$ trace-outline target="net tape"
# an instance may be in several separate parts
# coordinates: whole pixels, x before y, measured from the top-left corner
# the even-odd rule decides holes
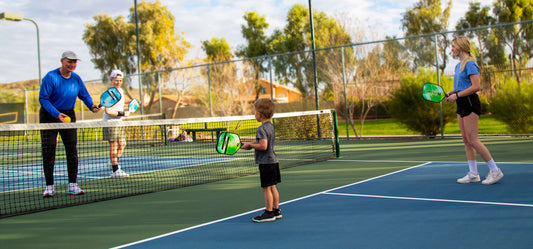
[[[255,115],[243,115],[241,116],[213,117],[198,118],[176,119],[139,120],[124,122],[106,122],[98,120],[68,123],[50,123],[28,124],[10,124],[0,125],[0,131],[16,131],[39,130],[61,129],[84,128],[106,127],[129,126],[139,126],[162,125],[181,125],[191,123],[225,122],[230,121],[255,120]],[[273,118],[284,118],[308,115],[331,114],[332,110],[319,110],[317,111],[289,112],[285,113],[275,113]]]

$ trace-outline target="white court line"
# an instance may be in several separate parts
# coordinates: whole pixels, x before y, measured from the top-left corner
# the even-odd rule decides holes
[[[42,170],[41,172],[33,171],[15,170],[1,169],[2,173],[6,172],[4,173],[18,173],[31,175],[30,174],[38,175],[42,175],[43,174]]]
[[[175,231],[160,235],[138,241],[137,241],[111,248],[112,249],[117,249],[124,248],[135,245],[154,240],[172,235],[178,234],[184,232],[198,228],[221,222],[235,218],[251,214],[265,209],[262,206],[261,208],[232,216],[209,222],[190,227]],[[328,191],[332,191],[349,186],[358,184],[383,177],[394,174],[425,165],[429,164],[431,162],[426,162],[426,163],[408,168],[368,179],[358,182],[339,187],[321,192],[316,193],[295,199],[280,203],[280,206],[290,203],[313,197],[316,196],[327,193]]]
[[[481,204],[487,205],[510,206],[533,207],[533,204],[508,203],[496,202],[474,201],[457,200],[449,199],[443,199],[425,198],[407,197],[393,196],[371,195],[359,194],[337,193],[324,193],[322,194],[329,195],[345,196],[356,197],[377,198],[386,199],[411,200],[422,201],[445,202],[456,203]]]
[[[463,160],[459,161],[430,161],[432,162],[425,161],[406,161],[386,160],[361,160],[341,159],[333,159],[326,161],[329,162],[374,162],[395,163],[461,163],[466,164],[466,161]],[[499,161],[496,163],[501,164],[518,164],[533,165],[533,163],[531,162],[507,162]],[[477,162],[480,163],[486,163],[484,162]]]
[[[328,160],[328,162],[377,162],[396,163],[425,163],[428,161],[406,161],[388,160],[359,160],[341,159],[331,159],[333,160]]]
[[[413,198],[407,197],[400,197],[369,195],[360,195],[346,194],[330,193],[330,192],[347,187],[356,185],[367,182],[384,177],[392,175],[412,169],[424,166],[434,162],[420,161],[390,161],[368,160],[340,160],[333,159],[325,161],[327,162],[345,161],[359,162],[363,161],[368,162],[410,162],[421,163],[421,164],[375,177],[327,190],[280,203],[280,206],[324,194],[331,195],[341,195],[367,197],[397,199],[402,199],[420,200],[431,201],[473,203],[481,204],[514,206],[533,207],[533,204],[518,204],[508,203],[486,202],[466,201],[456,200],[434,199]],[[137,241],[111,248],[114,249],[124,248],[135,245],[184,232],[217,223],[247,215],[252,213],[262,211],[264,207],[261,208],[232,216],[209,222],[186,228],[149,238]]]
[[[405,171],[420,167],[424,166],[433,162],[426,162],[419,165],[416,165],[411,167],[396,171],[382,175],[371,178],[361,181],[349,184],[335,188],[328,190],[315,194],[316,195],[325,193],[337,190],[343,188],[352,186],[367,182],[373,180],[377,179],[391,175],[399,173]]]
[[[136,173],[130,173],[130,175],[142,174],[168,170],[180,168],[186,168],[200,166],[220,162],[229,162],[244,159],[244,158],[235,157],[231,159],[224,157],[210,157],[208,161],[209,162],[203,162],[199,164],[194,164],[186,166],[178,167],[165,168],[156,170],[147,171],[143,171]],[[15,170],[3,168],[0,168],[0,173],[6,173],[30,175],[40,175],[44,176],[44,173],[42,171],[42,166],[36,165],[23,165],[26,166],[30,166],[33,170]],[[112,177],[108,175],[102,176],[91,176],[87,174],[92,172],[82,172],[78,171],[77,178],[78,176],[78,183],[109,178]],[[31,187],[23,188],[19,188],[11,190],[4,191],[0,191],[0,193],[6,193],[32,189],[44,187],[42,186],[33,186]],[[58,173],[54,172],[53,177],[68,177],[68,172],[62,173]],[[186,157],[175,157],[178,159],[190,159],[192,158]],[[81,164],[84,168],[91,164],[83,163]],[[166,159],[172,160],[176,159],[173,157],[166,157]],[[106,167],[102,167],[101,169],[102,173]],[[96,158],[97,159],[104,158],[102,157]],[[78,164],[78,169],[80,166]],[[6,168],[10,168],[10,166]]]
[[[0,169],[2,172],[3,173],[15,173],[29,175],[43,175],[45,174],[41,171],[35,171],[17,170],[2,170]],[[78,174],[79,179],[80,178],[97,179],[102,179],[107,177],[101,177],[85,176],[81,174]],[[68,174],[56,173],[54,173],[53,176],[68,176]]]
[[[116,249],[123,248],[135,245],[165,237],[176,234],[191,230],[202,227],[221,222],[235,218],[253,213],[264,209],[264,207],[256,210],[253,210],[248,212],[217,220],[206,223],[201,224],[183,229],[171,232],[153,237],[142,240],[119,246],[110,248],[111,249]]]

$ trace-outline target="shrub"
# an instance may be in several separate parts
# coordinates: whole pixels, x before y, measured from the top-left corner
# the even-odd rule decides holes
[[[523,82],[519,85],[515,79],[509,79],[504,82],[501,88],[492,98],[490,102],[489,109],[493,114],[494,118],[505,123],[509,132],[517,134],[525,134],[531,132],[533,125],[533,84]]]
[[[440,119],[440,111],[439,104],[430,102],[423,99],[421,92],[423,84],[428,82],[437,83],[436,74],[428,71],[423,70],[416,75],[406,75],[401,78],[401,86],[394,91],[391,99],[388,105],[390,114],[404,125],[408,129],[422,134],[428,136],[434,136],[440,133],[441,128]],[[443,126],[456,118],[454,103],[442,102],[443,122]],[[450,77],[441,77],[441,85],[446,91],[450,91],[453,87],[453,81]]]

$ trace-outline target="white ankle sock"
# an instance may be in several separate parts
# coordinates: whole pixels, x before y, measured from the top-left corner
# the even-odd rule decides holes
[[[477,165],[477,161],[475,160],[468,160],[468,163],[470,172],[471,172],[476,175],[478,174]]]
[[[488,166],[491,171],[498,172],[499,170],[499,169],[496,164],[494,160],[494,159],[489,160],[491,161],[486,162]]]

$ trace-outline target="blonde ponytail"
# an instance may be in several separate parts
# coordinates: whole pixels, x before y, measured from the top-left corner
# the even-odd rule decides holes
[[[475,57],[469,52],[467,53],[468,55],[461,63],[460,71],[462,72],[464,69],[467,63],[467,62],[471,61],[475,61]]]

